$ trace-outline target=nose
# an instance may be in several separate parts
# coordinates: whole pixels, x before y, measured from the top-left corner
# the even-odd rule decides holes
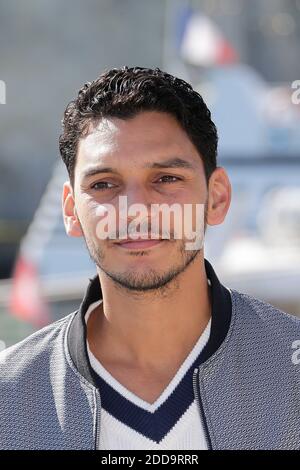
[[[149,195],[147,189],[143,185],[139,183],[136,183],[130,186],[131,187],[128,186],[125,193],[124,194],[127,198],[127,203],[128,207],[129,207],[134,204],[141,204],[147,207],[150,207],[151,203],[149,197]]]
[[[127,230],[130,223],[134,220],[139,221],[142,225],[143,231],[148,231],[149,223],[150,223],[151,205],[150,197],[147,191],[147,189],[140,184],[135,184],[130,186],[128,186],[122,195],[122,199],[119,199],[119,226],[120,230]]]

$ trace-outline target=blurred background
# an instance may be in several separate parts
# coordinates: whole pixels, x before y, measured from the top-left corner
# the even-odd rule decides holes
[[[95,272],[82,240],[68,238],[64,232],[61,213],[61,186],[67,175],[60,162],[57,144],[64,108],[84,82],[95,78],[106,69],[123,65],[159,67],[190,82],[204,96],[219,131],[219,165],[226,167],[233,186],[233,202],[225,223],[208,229],[205,246],[205,256],[213,265],[224,284],[263,299],[294,315],[300,314],[300,0],[65,0],[61,2],[57,0],[0,0],[0,299],[0,349],[15,343],[42,326],[77,309],[89,279]]]

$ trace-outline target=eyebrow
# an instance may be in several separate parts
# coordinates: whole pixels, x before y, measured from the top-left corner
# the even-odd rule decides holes
[[[171,158],[167,160],[160,162],[148,163],[143,167],[146,168],[182,168],[193,169],[195,168],[193,164],[181,158],[175,157],[177,158]]]
[[[190,162],[181,158],[178,157],[174,158],[170,158],[170,159],[158,162],[149,162],[144,165],[143,168],[155,169],[178,168],[190,169],[195,170],[195,166]],[[104,173],[115,173],[119,174],[118,170],[111,167],[95,167],[89,169],[84,172],[83,177],[85,178],[93,176],[97,174]]]

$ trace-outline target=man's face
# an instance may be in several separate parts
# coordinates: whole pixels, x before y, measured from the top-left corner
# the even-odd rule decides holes
[[[74,185],[72,197],[76,216],[85,239],[90,255],[100,270],[104,271],[115,283],[133,291],[146,291],[160,288],[166,285],[179,274],[187,269],[189,265],[200,253],[200,249],[186,250],[186,239],[183,230],[181,239],[175,239],[175,225],[172,216],[170,222],[169,239],[160,240],[153,246],[121,244],[117,225],[116,239],[99,239],[96,228],[101,207],[110,204],[115,208],[117,216],[117,224],[122,222],[118,219],[120,196],[126,196],[128,208],[132,204],[139,203],[150,209],[151,204],[178,204],[183,209],[184,205],[206,204],[208,193],[203,164],[199,154],[187,135],[172,115],[156,112],[143,112],[130,119],[106,118],[90,129],[90,133],[79,141],[75,172]],[[151,238],[150,218],[144,220],[142,233],[147,232]],[[160,225],[158,236],[163,237],[167,234]],[[195,221],[193,212],[193,228],[195,228]],[[130,223],[130,216],[126,222]]]

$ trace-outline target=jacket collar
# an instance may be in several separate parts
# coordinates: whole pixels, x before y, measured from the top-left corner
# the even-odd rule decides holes
[[[82,376],[96,387],[96,380],[95,373],[91,367],[88,357],[86,338],[87,332],[85,320],[85,314],[90,304],[102,299],[102,292],[98,274],[91,279],[79,309],[73,318],[69,329],[67,341],[70,354],[74,364],[77,369]],[[204,258],[206,274],[211,283],[212,303],[212,308],[211,331],[209,339],[201,355],[202,362],[204,362],[219,348],[226,336],[230,325],[232,309],[231,296],[230,291],[224,286],[220,282],[211,264]]]

